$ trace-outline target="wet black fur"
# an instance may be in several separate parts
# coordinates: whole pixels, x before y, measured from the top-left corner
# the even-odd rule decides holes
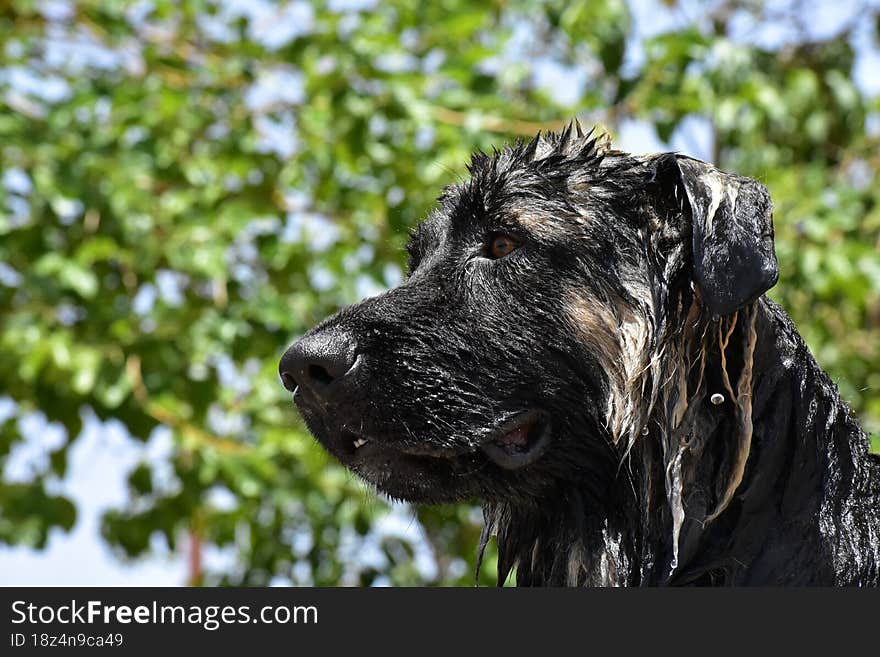
[[[710,394],[722,389],[718,344],[709,340],[703,377],[687,362],[691,402],[688,419],[697,447],[681,462],[688,475],[676,568],[659,419],[651,418],[637,441],[614,440],[606,415],[609,380],[598,353],[568,312],[570,293],[579,289],[603,304],[626,303],[654,327],[655,349],[680,336],[697,291],[692,216],[674,154],[638,158],[613,151],[603,154],[594,139],[575,140],[567,133],[473,157],[469,181],[445,190],[435,211],[412,233],[410,275],[398,288],[343,310],[315,327],[306,337],[330,333],[353,337],[360,360],[325,405],[296,392],[295,399],[313,434],[341,462],[389,496],[422,504],[479,499],[500,547],[499,575],[503,581],[513,569],[519,585],[772,584],[877,585],[880,579],[880,458],[868,453],[868,440],[827,376],[821,371],[783,309],[759,294],[775,281],[775,270],[756,283],[721,271],[710,274],[755,316],[757,340],[752,381],[753,436],[745,474],[730,503],[714,521],[705,523],[729,477],[737,431],[732,403],[710,404]],[[538,409],[549,418],[552,440],[540,460],[516,471],[497,466],[480,448],[504,421],[527,409]],[[726,360],[734,383],[741,374],[745,320],[735,326]],[[516,236],[522,246],[501,260],[487,258],[488,241],[499,232]],[[710,335],[724,318],[709,310],[710,300],[699,298],[695,335]],[[632,291],[636,280],[649,280],[649,302]],[[352,435],[372,441],[364,454],[351,449]]]

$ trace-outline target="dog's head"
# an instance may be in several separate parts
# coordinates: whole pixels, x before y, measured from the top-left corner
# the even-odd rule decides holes
[[[472,497],[530,502],[576,478],[599,496],[614,475],[629,432],[642,432],[647,421],[628,401],[661,338],[696,305],[705,316],[727,315],[762,294],[777,279],[767,190],[752,180],[720,172],[708,164],[673,154],[637,157],[609,150],[607,140],[569,130],[544,136],[488,156],[478,153],[470,163],[470,181],[446,189],[436,210],[411,233],[409,275],[399,287],[343,310],[321,323],[290,347],[281,360],[280,374],[315,437],[343,464],[390,496],[418,502],[440,502]]]

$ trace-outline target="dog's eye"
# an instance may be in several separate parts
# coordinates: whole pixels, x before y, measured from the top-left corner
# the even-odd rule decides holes
[[[488,249],[489,256],[494,259],[499,259],[506,256],[515,250],[520,246],[520,242],[512,236],[502,233],[495,233],[490,238]]]

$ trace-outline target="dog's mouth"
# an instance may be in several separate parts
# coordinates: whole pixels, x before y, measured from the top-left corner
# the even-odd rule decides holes
[[[518,469],[533,463],[541,457],[550,439],[550,419],[541,411],[532,410],[521,414],[504,423],[494,431],[490,440],[480,447],[488,458],[503,468],[511,470]]]
[[[391,497],[421,503],[441,503],[457,501],[480,492],[479,484],[466,475],[481,472],[484,465],[493,465],[506,471],[515,471],[534,463],[544,454],[551,439],[551,421],[547,413],[537,410],[522,411],[506,416],[493,428],[483,431],[478,441],[457,444],[432,444],[426,441],[399,441],[392,426],[384,430],[359,421],[337,424],[295,393],[294,397],[308,426],[323,447],[353,472]]]
[[[549,419],[545,413],[535,410],[521,413],[499,425],[478,448],[493,462],[504,469],[513,470],[521,468],[533,463],[541,457],[549,441],[551,432]],[[431,459],[450,460],[467,453],[467,449],[454,450],[426,445],[390,445],[385,442],[344,427],[339,433],[336,443],[343,453],[346,461],[361,461],[393,451],[412,457],[426,457]]]
[[[343,427],[339,433],[338,443],[349,459],[361,460],[378,455],[383,455],[388,452],[396,452],[406,456],[419,457],[427,457],[439,459],[450,459],[467,451],[434,447],[427,445],[412,445],[390,444],[386,442]]]

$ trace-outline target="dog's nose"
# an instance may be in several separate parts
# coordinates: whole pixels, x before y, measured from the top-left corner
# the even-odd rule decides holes
[[[330,331],[323,331],[312,335],[308,335],[295,342],[284,354],[279,364],[279,373],[285,388],[292,392],[298,386],[304,387],[320,398],[325,399],[333,383],[342,379],[352,368],[356,360],[356,343],[354,337],[346,332]]]

